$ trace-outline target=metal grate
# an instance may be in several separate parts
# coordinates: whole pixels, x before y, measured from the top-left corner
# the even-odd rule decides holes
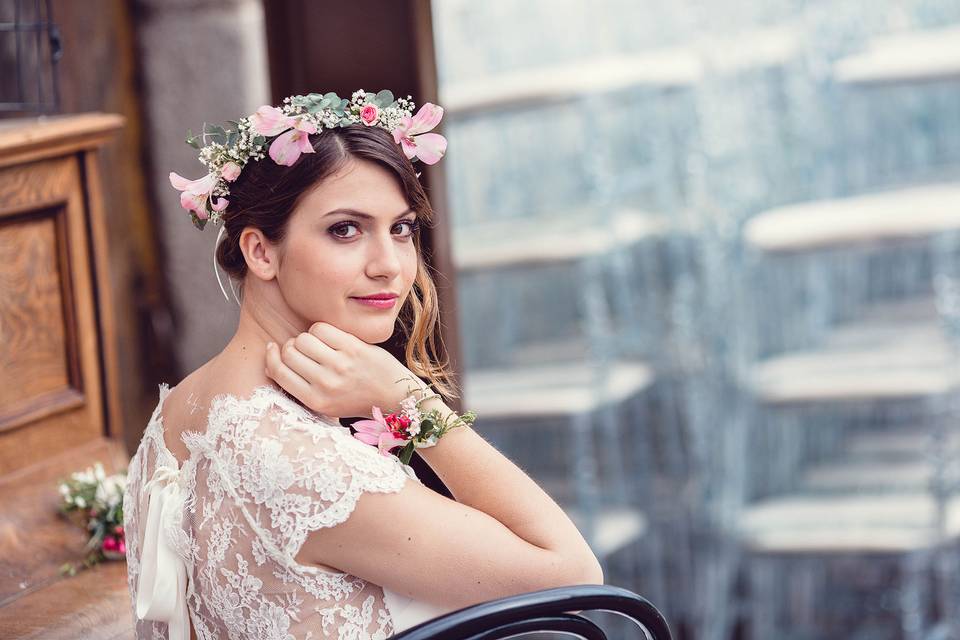
[[[0,113],[20,112],[27,113],[48,113],[57,111],[59,107],[59,91],[57,79],[57,64],[62,55],[60,33],[53,21],[50,0],[0,0]]]

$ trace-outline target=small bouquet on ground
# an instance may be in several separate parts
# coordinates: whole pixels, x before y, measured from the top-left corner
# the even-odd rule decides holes
[[[94,466],[72,474],[69,479],[60,482],[59,490],[62,500],[59,509],[64,516],[90,533],[84,550],[86,554],[82,562],[83,568],[88,568],[106,559],[121,559],[125,557],[126,549],[123,525],[123,500],[126,483],[125,474],[106,475],[103,466],[98,462]],[[81,566],[69,562],[61,566],[61,573],[74,575]]]
[[[423,391],[430,390],[418,400],[412,393],[402,401],[400,410],[384,415],[379,407],[372,407],[373,420],[359,420],[352,425],[358,431],[353,436],[363,442],[377,447],[383,456],[393,455],[390,450],[401,446],[396,455],[404,465],[408,465],[415,449],[434,446],[439,439],[454,427],[472,425],[477,415],[472,410],[460,416],[452,412],[444,417],[437,408],[424,413],[420,406],[424,401],[438,395],[427,387]]]

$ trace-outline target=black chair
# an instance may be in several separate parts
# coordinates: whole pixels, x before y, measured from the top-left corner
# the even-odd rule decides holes
[[[569,612],[606,611],[620,615],[636,623],[642,632],[635,637],[651,640],[673,640],[666,619],[649,601],[628,590],[610,585],[579,585],[548,589],[504,598],[467,607],[425,622],[392,636],[390,640],[494,640],[534,632],[554,632],[568,634],[590,640],[604,640],[608,637],[600,626],[585,617]]]

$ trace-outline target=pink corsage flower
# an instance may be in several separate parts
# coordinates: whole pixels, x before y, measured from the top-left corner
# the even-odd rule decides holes
[[[353,436],[366,444],[377,446],[381,454],[385,456],[390,456],[390,449],[406,444],[410,440],[406,430],[411,425],[408,417],[395,414],[389,414],[385,417],[377,406],[372,408],[373,420],[364,420],[356,421],[352,426],[358,431]]]
[[[406,157],[410,159],[418,158],[425,163],[432,165],[439,161],[444,154],[447,147],[447,141],[442,135],[435,133],[427,133],[439,124],[443,114],[443,108],[431,103],[424,103],[413,117],[405,116],[402,120],[400,125],[393,130],[394,141],[401,145]]]
[[[168,177],[172,186],[181,191],[180,203],[183,208],[189,211],[193,211],[199,219],[204,220],[208,218],[207,203],[210,202],[210,208],[214,211],[223,211],[230,202],[225,198],[212,199],[211,193],[217,181],[215,173],[196,180],[189,180],[172,171]]]
[[[364,125],[370,126],[374,125],[379,117],[379,110],[377,106],[372,104],[367,104],[361,109],[359,116]]]

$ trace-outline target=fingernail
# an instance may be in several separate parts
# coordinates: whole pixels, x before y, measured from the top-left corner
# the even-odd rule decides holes
[[[275,346],[276,345],[272,342],[268,342],[267,347],[268,350],[273,349]]]

